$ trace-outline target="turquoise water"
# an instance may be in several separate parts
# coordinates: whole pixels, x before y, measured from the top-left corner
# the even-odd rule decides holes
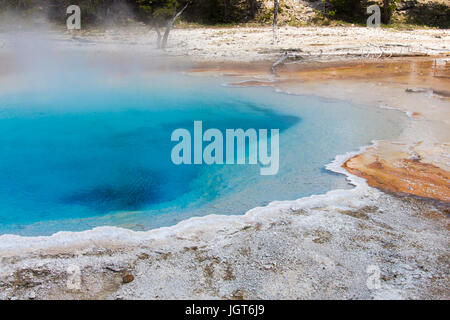
[[[267,204],[274,200],[291,200],[340,188],[350,188],[343,176],[325,170],[324,166],[337,155],[357,149],[375,139],[391,138],[399,133],[400,114],[394,111],[358,107],[341,101],[333,101],[311,96],[295,96],[276,93],[267,88],[232,88],[221,85],[225,79],[184,76],[179,74],[166,74],[150,79],[135,79],[115,85],[101,85],[93,81],[73,88],[66,84],[33,90],[28,89],[1,93],[0,98],[0,234],[9,233],[24,235],[48,235],[61,230],[79,231],[105,225],[119,226],[140,230],[172,225],[186,218],[211,214],[242,214],[253,207]],[[171,132],[178,128],[192,129],[194,120],[202,120],[204,129],[213,128],[224,130],[230,128],[280,129],[280,169],[276,176],[261,176],[257,165],[174,165],[170,157],[172,148],[176,143],[170,140]]]

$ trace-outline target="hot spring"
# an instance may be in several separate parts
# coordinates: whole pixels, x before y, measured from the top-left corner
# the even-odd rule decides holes
[[[243,214],[248,210],[257,206],[263,206],[274,200],[292,200],[341,188],[351,188],[344,176],[323,169],[336,155],[356,150],[376,139],[392,138],[400,133],[400,113],[390,110],[382,110],[311,96],[299,96],[277,93],[269,88],[233,88],[222,85],[227,79],[215,77],[196,77],[173,72],[166,72],[149,78],[135,77],[122,81],[98,81],[89,78],[76,84],[62,81],[48,86],[33,85],[0,90],[0,234],[49,235],[62,230],[79,231],[107,225],[143,230],[172,225],[187,218],[212,214]],[[270,177],[261,175],[259,165],[175,165],[171,160],[171,151],[175,143],[171,141],[171,133],[178,128],[192,129],[193,121],[202,121],[204,129],[217,128],[224,131],[229,128],[279,129],[279,173]]]

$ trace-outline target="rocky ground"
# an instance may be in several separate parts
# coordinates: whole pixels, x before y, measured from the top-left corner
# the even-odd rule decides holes
[[[238,62],[275,61],[287,53],[298,59],[342,60],[368,58],[380,58],[387,57],[437,55],[450,52],[450,30],[428,29],[406,30],[382,29],[374,29],[362,27],[280,27],[278,44],[274,45],[272,27],[193,28],[178,28],[171,32],[167,50],[156,50],[156,32],[147,26],[135,25],[125,28],[87,29],[71,32],[57,28],[52,28],[45,24],[22,29],[29,31],[20,32],[21,28],[0,27],[0,53],[10,51],[14,39],[19,40],[24,39],[30,42],[39,40],[44,41],[53,40],[53,45],[63,49],[80,49],[95,52],[103,51],[114,52],[122,52],[126,50],[137,53],[143,53],[154,56],[169,55],[202,62]]]
[[[180,56],[199,61],[232,61],[237,62],[274,61],[286,52],[300,58],[321,57],[321,59],[344,58],[355,58],[429,55],[443,54],[450,51],[450,30],[424,30],[404,31],[385,29],[373,29],[362,27],[305,27],[299,28],[286,26],[279,29],[279,42],[274,46],[272,28],[266,27],[201,28],[197,29],[176,29],[171,32],[169,46],[164,53],[174,56]],[[150,50],[156,48],[156,34],[148,28],[142,26],[116,30],[100,30],[82,31],[78,34],[68,35],[74,45],[90,46],[94,49],[100,50],[105,46],[111,47],[127,45],[131,49]]]
[[[351,198],[336,197],[332,202],[320,200],[279,210],[261,210],[245,217],[210,217],[197,224],[188,224],[162,237],[113,230],[114,238],[107,235],[109,230],[105,229],[103,238],[93,237],[94,231],[77,236],[79,247],[66,244],[56,249],[36,242],[35,249],[29,248],[27,253],[9,255],[1,249],[0,299],[248,299],[449,299],[448,208],[438,207],[428,202],[409,198],[397,198],[371,189],[366,193]]]

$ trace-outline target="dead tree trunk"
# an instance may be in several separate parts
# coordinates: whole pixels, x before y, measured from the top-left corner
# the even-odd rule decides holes
[[[162,37],[159,27],[156,25],[153,26],[157,34],[157,49],[161,49],[161,43]]]
[[[389,24],[391,20],[392,9],[391,6],[391,0],[383,0],[383,21],[385,24]]]
[[[228,23],[230,19],[229,20],[230,16],[230,10],[231,4],[230,0],[224,0],[224,22],[227,23]]]
[[[249,7],[250,17],[251,19],[255,18],[257,10],[257,5],[256,0],[250,0],[248,1]]]
[[[165,49],[167,45],[169,34],[177,18],[183,13],[190,3],[191,2],[187,2],[186,4],[180,11],[176,13],[176,10],[174,16],[171,18],[167,24],[166,29],[162,38],[160,49]]]
[[[273,23],[273,41],[274,45],[277,45],[278,43],[278,9],[279,5],[278,4],[278,0],[274,0],[274,4]]]

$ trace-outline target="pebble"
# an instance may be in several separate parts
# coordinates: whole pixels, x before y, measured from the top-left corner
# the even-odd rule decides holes
[[[134,280],[134,276],[130,274],[125,275],[122,279],[122,280],[124,284],[132,282]]]

